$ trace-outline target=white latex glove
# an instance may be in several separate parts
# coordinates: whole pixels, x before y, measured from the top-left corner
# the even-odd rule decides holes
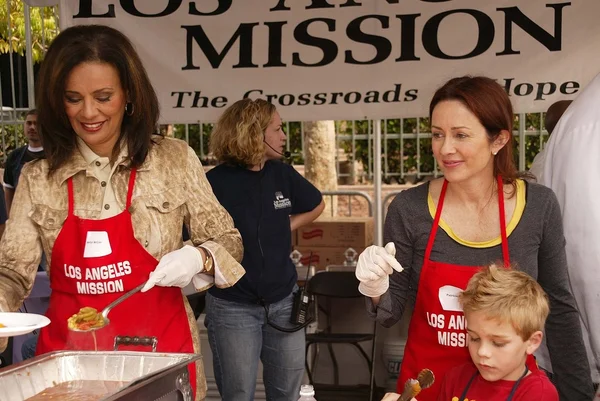
[[[379,246],[373,245],[366,248],[360,255],[357,264],[355,272],[357,278],[360,282],[358,289],[364,295],[372,298],[381,296],[389,289],[389,276],[395,270],[399,272],[403,271],[402,267],[395,257],[395,246],[393,242],[389,242],[384,248]]]
[[[162,257],[154,271],[150,273],[149,278],[146,284],[140,292],[146,292],[156,285],[164,287],[170,287],[174,286],[182,288],[188,285],[194,276],[202,271],[204,266],[202,254],[197,248],[187,245],[182,248],[169,253]]]

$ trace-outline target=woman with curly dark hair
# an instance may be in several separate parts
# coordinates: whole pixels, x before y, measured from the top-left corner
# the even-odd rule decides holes
[[[192,281],[198,290],[206,288],[213,279],[221,287],[231,286],[245,273],[241,266],[242,242],[230,216],[215,198],[195,152],[183,141],[155,135],[159,114],[158,100],[142,63],[131,42],[119,31],[105,26],[92,25],[71,27],[61,32],[52,43],[39,72],[37,93],[38,123],[48,159],[30,163],[24,167],[16,192],[10,218],[0,245],[0,310],[16,311],[30,291],[42,253],[47,254],[52,292],[47,315],[52,323],[41,331],[36,352],[41,354],[57,350],[113,350],[116,336],[156,337],[158,352],[201,353],[197,322],[181,289]],[[134,295],[111,312],[109,325],[92,333],[71,331],[66,322],[80,311],[101,310],[120,296],[145,283],[141,292]],[[190,367],[191,384],[196,390],[196,399],[205,399],[206,385],[202,363]],[[181,231],[183,223],[187,226],[193,246],[183,245]],[[122,346],[118,349],[145,350],[137,346]]]

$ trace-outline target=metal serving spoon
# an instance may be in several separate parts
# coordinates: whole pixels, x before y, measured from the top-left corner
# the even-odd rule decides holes
[[[103,309],[100,314],[102,316],[104,324],[101,326],[96,327],[92,327],[88,329],[83,330],[78,328],[69,328],[69,330],[77,332],[90,332],[98,330],[104,328],[110,324],[110,320],[108,317],[108,315],[112,309],[142,289],[146,283],[145,282],[140,285],[129,291],[118,298]]]

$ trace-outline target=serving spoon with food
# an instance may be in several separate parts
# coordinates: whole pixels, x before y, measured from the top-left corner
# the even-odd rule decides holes
[[[67,322],[69,330],[77,332],[91,332],[105,327],[111,323],[108,315],[112,309],[139,291],[144,287],[145,283],[141,284],[118,298],[107,306],[99,313],[98,313],[97,309],[90,307],[84,307],[79,310],[80,311],[70,317]]]
[[[419,372],[417,379],[408,379],[405,384],[404,391],[398,399],[398,401],[408,401],[415,397],[419,394],[422,389],[428,388],[432,386],[435,380],[434,373],[428,369],[424,369]]]

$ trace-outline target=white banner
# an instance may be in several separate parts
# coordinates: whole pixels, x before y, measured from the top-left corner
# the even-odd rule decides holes
[[[263,97],[274,103],[285,120],[353,119],[427,116],[430,99],[436,88],[452,77],[468,74],[481,74],[497,79],[510,94],[517,112],[542,112],[555,100],[574,98],[600,69],[600,25],[597,21],[600,11],[600,0],[495,0],[213,0],[209,1],[169,0],[62,0],[60,6],[62,27],[78,24],[106,24],[121,30],[132,40],[141,56],[159,96],[163,122],[182,122],[214,121],[227,106],[244,97]]]

